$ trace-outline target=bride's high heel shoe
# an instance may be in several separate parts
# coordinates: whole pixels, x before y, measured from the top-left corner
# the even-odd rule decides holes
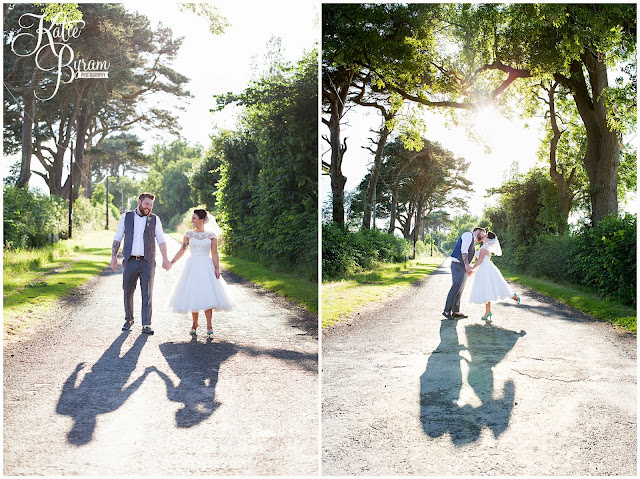
[[[514,297],[516,298],[517,304],[520,304],[521,302],[521,298],[517,295],[519,294],[514,293]]]
[[[192,328],[190,331],[190,335],[196,336],[197,335],[196,328]]]
[[[486,316],[481,317],[481,319],[486,321],[490,323],[491,322],[492,322],[490,318],[491,318],[492,314],[490,311]]]

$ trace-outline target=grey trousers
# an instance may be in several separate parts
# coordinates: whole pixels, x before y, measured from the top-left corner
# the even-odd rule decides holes
[[[143,259],[133,259],[123,260],[123,282],[124,298],[125,320],[134,321],[134,310],[133,301],[138,279],[140,280],[142,299],[141,317],[143,326],[151,324],[152,308],[152,296],[154,279],[156,263],[154,258],[153,262],[148,262]]]
[[[466,269],[462,263],[451,261],[452,285],[447,297],[444,312],[448,313],[455,312],[460,312],[460,303],[462,294],[468,275]]]

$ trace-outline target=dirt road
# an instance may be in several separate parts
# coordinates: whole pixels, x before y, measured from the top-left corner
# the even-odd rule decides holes
[[[238,307],[230,313],[214,313],[214,338],[206,338],[203,315],[197,339],[189,337],[190,317],[171,313],[167,305],[172,283],[177,277],[182,260],[168,273],[158,267],[156,272],[153,313],[154,336],[140,335],[140,292],[136,292],[136,323],[131,333],[122,333],[123,304],[121,268],[115,274],[110,271],[91,281],[73,297],[65,301],[37,326],[35,333],[4,345],[4,475],[118,475],[122,474],[163,475],[315,475],[318,471],[318,373],[317,317],[304,311],[277,297],[223,270],[223,275],[232,288]],[[171,242],[170,258],[179,246]]]
[[[492,325],[479,319],[485,307],[462,303],[469,319],[447,321],[440,315],[451,281],[448,260],[419,285],[380,308],[325,330],[322,343],[323,437],[323,475],[637,475],[637,436],[636,337],[619,331],[534,292],[514,285],[524,304],[502,303],[495,305]]]

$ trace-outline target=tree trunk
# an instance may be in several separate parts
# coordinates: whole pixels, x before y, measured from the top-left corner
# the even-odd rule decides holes
[[[342,173],[342,163],[344,155],[347,149],[346,139],[341,143],[340,132],[340,122],[344,113],[347,95],[354,75],[352,71],[343,71],[335,77],[343,75],[343,80],[339,85],[335,84],[334,79],[329,75],[323,75],[323,99],[328,102],[330,111],[330,117],[328,121],[323,119],[323,122],[329,127],[330,135],[331,156],[330,171],[332,194],[332,221],[342,226],[344,225],[345,216],[344,209],[344,188],[347,179]]]
[[[550,144],[550,176],[556,184],[558,188],[558,207],[559,211],[558,234],[563,235],[568,229],[568,217],[572,207],[573,195],[571,191],[571,185],[575,176],[576,168],[573,168],[568,178],[565,179],[563,175],[557,169],[557,145],[563,133],[558,127],[555,106],[555,94],[557,82],[552,85],[548,91],[549,99],[549,104],[550,122],[553,134]]]
[[[36,101],[35,94],[33,89],[27,89],[23,95],[24,107],[22,126],[21,147],[22,152],[21,157],[21,168],[17,186],[21,188],[27,186],[31,175],[31,160],[33,153],[33,121],[35,117],[36,105]]]
[[[83,105],[78,116],[76,131],[75,165],[78,169],[74,169],[74,175],[78,179],[73,182],[83,189],[85,198],[91,198],[92,192],[90,157],[85,156],[85,151],[87,131],[90,123],[91,109],[90,105],[83,102]]]
[[[363,224],[363,229],[370,229],[371,227],[372,206],[375,189],[379,176],[382,159],[382,154],[391,131],[387,127],[387,121],[394,116],[392,115],[383,115],[383,124],[379,134],[375,156],[374,164],[372,170],[366,195],[366,200],[364,205]],[[375,224],[373,226],[375,229]]]
[[[618,210],[617,187],[617,179],[620,156],[620,145],[618,133],[610,129],[607,123],[607,109],[601,95],[608,84],[606,65],[590,53],[586,53],[581,56],[589,72],[590,96],[582,68],[582,63],[574,61],[571,66],[571,78],[568,83],[571,89],[577,108],[585,126],[587,137],[587,144],[584,162],[590,185],[589,191],[592,211],[592,220],[596,222],[607,216],[617,214]],[[561,77],[560,81],[567,80]]]
[[[332,112],[329,127],[330,131],[331,153],[331,158],[330,173],[332,193],[332,221],[344,227],[345,214],[344,209],[344,189],[347,179],[342,173],[341,167],[344,154],[347,151],[346,138],[343,145],[340,144],[340,122],[339,117],[332,106]]]
[[[395,184],[391,192],[390,220],[388,231],[387,230],[388,234],[394,234],[395,228],[396,219],[397,199],[397,188]]]

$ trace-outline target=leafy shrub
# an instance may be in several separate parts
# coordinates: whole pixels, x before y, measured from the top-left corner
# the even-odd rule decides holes
[[[357,232],[351,232],[345,227],[341,227],[334,223],[323,224],[322,235],[322,257],[323,279],[336,279],[355,272],[359,269],[370,269],[380,262],[390,263],[403,261],[410,252],[410,244],[405,240],[377,230],[361,230]]]
[[[533,275],[590,287],[602,296],[616,300],[628,305],[636,306],[636,225],[637,219],[635,215],[628,214],[623,217],[611,217],[603,219],[594,226],[583,226],[579,231],[562,236],[540,235],[530,245],[523,245],[513,248],[508,245],[504,251],[504,256],[494,260],[499,267],[501,263],[507,265],[515,270]]]
[[[74,200],[73,205],[73,228],[77,230],[93,230],[102,228],[106,225],[105,208],[104,204],[94,206],[90,199],[84,197],[81,191],[79,197]],[[116,224],[115,218],[110,218],[110,224]],[[64,201],[66,205],[68,211],[68,202]],[[113,214],[113,210],[109,212]]]
[[[323,225],[322,230],[322,270],[323,278],[337,278],[355,272],[357,264],[355,255],[355,251],[351,239],[352,233],[345,228],[333,223],[328,223]]]
[[[636,250],[636,229],[637,219],[636,215],[627,214],[623,217],[612,216],[601,220],[594,227],[584,226],[574,238],[574,251],[569,270],[573,277],[582,284],[594,287],[604,296],[619,300],[623,303],[636,306],[636,273],[637,269]]]
[[[4,246],[8,248],[27,248],[43,246],[47,243],[49,234],[61,234],[65,230],[66,220],[64,203],[60,198],[47,196],[36,189],[23,188],[23,189],[12,186],[5,186],[3,190],[3,210]]]

